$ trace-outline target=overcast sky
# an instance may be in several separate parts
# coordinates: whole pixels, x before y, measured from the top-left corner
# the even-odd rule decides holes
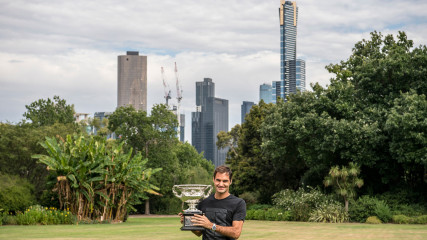
[[[148,55],[148,106],[165,101],[160,68],[163,65],[170,87],[175,90],[173,66],[176,61],[183,90],[182,110],[186,115],[186,139],[191,142],[191,112],[195,110],[195,82],[207,77],[212,78],[216,87],[216,96],[229,100],[229,128],[240,122],[240,107],[243,101],[259,102],[259,84],[280,80],[279,29],[278,11],[280,0],[178,0],[155,1],[151,0],[90,0],[63,1],[59,0],[0,0],[0,122],[19,122],[25,110],[25,105],[41,98],[51,98],[56,94],[75,106],[76,112],[92,114],[99,111],[114,111],[117,104],[117,56],[125,54],[127,50],[139,51],[141,55]],[[297,43],[297,55],[306,61],[307,87],[316,81],[326,87],[331,76],[324,67],[348,58],[355,43],[364,38],[369,38],[369,33],[375,30],[383,33],[396,35],[399,30],[405,31],[410,39],[414,40],[415,46],[427,44],[427,1],[362,0],[340,1],[298,0],[299,11]]]

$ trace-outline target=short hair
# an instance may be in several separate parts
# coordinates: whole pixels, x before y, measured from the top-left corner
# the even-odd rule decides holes
[[[221,165],[216,168],[214,172],[213,177],[215,179],[217,173],[227,173],[228,177],[229,175],[230,182],[232,179],[232,172],[230,168],[224,165]]]

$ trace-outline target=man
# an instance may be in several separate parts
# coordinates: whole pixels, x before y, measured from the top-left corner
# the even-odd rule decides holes
[[[214,170],[213,180],[215,188],[215,194],[213,194],[199,203],[197,208],[202,211],[205,215],[195,215],[191,218],[194,226],[201,226],[206,229],[203,231],[193,231],[194,235],[201,236],[203,233],[203,240],[215,239],[228,240],[238,239],[240,236],[246,214],[246,205],[245,201],[229,193],[229,188],[232,182],[232,171],[227,166],[219,166]],[[180,212],[181,220],[181,224],[183,221],[183,217]]]

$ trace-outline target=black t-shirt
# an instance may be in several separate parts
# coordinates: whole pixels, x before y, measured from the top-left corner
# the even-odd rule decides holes
[[[244,200],[230,194],[227,198],[223,199],[215,199],[214,193],[207,198],[202,201],[198,204],[197,208],[202,211],[211,222],[217,225],[222,226],[232,226],[232,221],[244,221],[246,214],[246,204]],[[228,240],[232,240],[232,238],[226,237],[220,234],[209,229],[206,229],[203,233],[203,240],[214,239]]]

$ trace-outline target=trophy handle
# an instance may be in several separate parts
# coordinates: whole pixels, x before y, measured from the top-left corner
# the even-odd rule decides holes
[[[179,189],[179,187],[175,185],[174,185],[172,189],[173,192],[176,197],[181,198],[182,196],[182,190],[180,195],[179,193],[178,195],[177,189]]]
[[[206,198],[211,194],[213,187],[210,185],[209,184],[205,191],[203,197],[204,198]],[[206,192],[206,190],[208,190],[207,194],[205,194]]]

